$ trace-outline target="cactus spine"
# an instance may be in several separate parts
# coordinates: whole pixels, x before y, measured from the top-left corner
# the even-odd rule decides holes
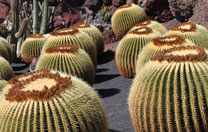
[[[112,29],[115,34],[119,37],[123,36],[125,33],[137,23],[142,21],[146,19],[146,15],[143,9],[140,7],[134,4],[127,4],[118,8],[114,13],[111,19],[112,25]]]
[[[38,61],[36,66],[36,70],[46,69],[58,71],[76,76],[86,81],[90,84],[93,84],[95,76],[95,68],[93,63],[88,54],[83,50],[76,46],[62,46],[60,47],[50,48],[46,50],[46,52],[42,55],[40,57]]]
[[[208,70],[208,66],[207,55],[204,49],[199,47],[193,46],[186,46],[182,47],[176,47],[161,52],[152,57],[150,61],[146,64],[142,71],[138,73],[132,84],[129,97],[129,109],[134,126],[137,132],[156,131],[158,132],[163,131],[168,132],[179,131],[183,132],[190,131],[208,131],[208,99],[207,101],[208,93],[208,78],[207,74]]]
[[[1,96],[0,109],[0,131],[15,132],[13,131],[23,132],[27,131],[34,132],[42,132],[47,131],[52,132],[76,132],[80,131],[87,132],[107,132],[107,126],[105,117],[103,109],[101,105],[100,100],[96,93],[92,89],[89,85],[75,77],[48,71],[44,70],[14,78],[4,87],[3,96]]]
[[[175,35],[166,35],[168,36],[160,37],[154,39],[144,47],[138,57],[138,59],[136,65],[136,73],[138,73],[150,59],[152,57],[159,52],[175,47],[183,46],[188,45],[195,45],[192,42],[179,36]]]
[[[34,57],[35,58],[36,58],[40,56],[42,48],[46,39],[43,35],[37,34],[31,36],[27,38],[26,39],[23,43],[22,43],[20,52],[21,54],[22,59],[27,63],[31,63]]]
[[[190,40],[197,45],[205,48],[208,48],[208,43],[207,45],[208,37],[208,30],[204,27],[200,25],[192,23],[193,22],[188,22],[180,24],[173,28],[168,32],[167,31],[167,35],[173,35],[173,34],[182,36],[183,37]]]
[[[87,52],[91,58],[94,64],[96,65],[97,57],[96,46],[93,41],[91,37],[85,33],[78,30],[79,29],[73,28],[68,28],[70,29],[65,29],[59,30],[55,32],[51,33],[51,34],[46,41],[43,47],[42,52],[44,53],[48,48],[52,48],[62,46],[78,45],[79,47]]]
[[[130,32],[120,41],[116,49],[115,58],[116,63],[119,73],[125,77],[130,78],[134,77],[136,70],[135,71],[136,66],[136,62],[139,54],[142,50],[143,47],[150,41],[155,38],[160,36],[161,34],[158,32],[154,31],[150,28],[146,27],[141,27]]]
[[[130,31],[131,31],[137,28],[143,27],[146,26],[144,27],[148,27],[152,28],[152,29],[157,31],[161,33],[161,34],[165,34],[167,31],[166,27],[162,24],[156,21],[151,20],[147,20],[145,21],[137,23],[132,29],[131,27]]]

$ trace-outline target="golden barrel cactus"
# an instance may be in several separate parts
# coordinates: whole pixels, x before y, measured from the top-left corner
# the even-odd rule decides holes
[[[167,35],[179,35],[185,38],[190,40],[197,45],[205,48],[208,48],[208,30],[204,27],[200,25],[192,23],[193,22],[186,22],[181,24],[180,24],[174,27],[168,32],[167,31]]]
[[[140,54],[139,53],[138,59],[136,65],[136,73],[139,72],[150,59],[153,56],[159,52],[175,47],[190,45],[196,45],[187,39],[183,39],[185,38],[175,35],[166,35],[168,36],[159,37],[154,39],[144,47]]]
[[[137,23],[143,21],[147,19],[146,15],[143,9],[137,5],[133,4],[127,4],[120,7],[116,10],[112,16],[111,21],[112,25],[112,29],[116,36],[120,37],[122,36]]]
[[[84,82],[80,80],[75,77],[62,74],[54,72],[50,72],[46,70],[43,70],[28,74],[16,77],[10,80],[6,86],[4,87],[3,94],[1,97],[0,108],[0,132],[12,132],[16,131],[21,132],[107,132],[107,127],[106,120],[102,106],[99,98],[97,94],[93,91],[91,87]]]
[[[14,74],[13,70],[11,66],[8,61],[4,58],[0,56],[0,79],[9,80]]]
[[[96,46],[93,41],[91,37],[86,33],[81,31],[78,30],[80,29],[74,28],[66,28],[68,29],[64,29],[53,32],[51,34],[46,41],[43,47],[42,52],[43,54],[48,48],[52,48],[62,46],[66,46],[75,45],[79,46],[79,47],[87,52],[91,58],[94,64],[96,65],[97,59],[97,55]]]
[[[42,36],[44,35],[39,34],[35,34],[27,38],[26,39],[23,43],[22,43],[20,52],[21,56],[22,59],[27,63],[31,63],[33,59],[34,58],[38,58],[40,56],[42,48],[46,40],[46,37]]]
[[[164,34],[168,31],[164,25],[156,21],[152,20],[147,20],[140,22],[135,25],[135,26],[130,29],[130,31],[131,31],[137,28],[144,27],[144,26],[152,28],[152,29],[157,31],[161,33],[162,34]]]
[[[6,59],[10,62],[11,62],[13,53],[12,52],[12,48],[8,41],[6,39],[2,37],[0,37],[0,55]]]
[[[130,93],[128,101],[129,103],[129,109],[130,113],[133,123],[136,132],[158,132],[162,131],[167,132],[186,132],[190,131],[199,132],[203,132],[208,131],[208,99],[207,101],[208,93],[208,78],[207,74],[208,70],[208,57],[204,49],[197,46],[183,46],[179,47],[175,47],[158,53],[154,55],[151,59],[145,66],[142,71],[138,73],[134,80],[130,90]]]
[[[158,32],[154,31],[150,28],[146,27],[140,27],[142,28],[138,28],[128,33],[119,43],[116,49],[115,58],[116,65],[119,72],[119,73],[125,77],[130,78],[134,77],[136,70],[135,71],[136,66],[136,62],[139,54],[142,50],[145,45],[153,39],[160,36],[161,34]]]
[[[86,23],[88,22],[77,22],[79,23],[75,24],[75,27],[79,29],[79,30],[84,32],[86,33],[91,37],[92,37],[93,40],[96,45],[97,51],[98,55],[99,54],[103,53],[104,49],[104,39],[103,35],[99,29],[93,25],[91,24]]]
[[[48,48],[45,52],[45,53],[41,55],[38,61],[36,66],[36,70],[46,69],[58,71],[76,76],[83,79],[84,80],[91,84],[93,84],[95,76],[95,68],[93,63],[89,56],[85,51],[81,49],[77,46],[59,46],[61,47]]]

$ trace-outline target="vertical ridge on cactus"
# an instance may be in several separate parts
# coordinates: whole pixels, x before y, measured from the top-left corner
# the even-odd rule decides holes
[[[208,37],[208,30],[204,27],[198,24],[195,24],[191,22],[187,22],[180,24],[174,27],[168,32],[167,31],[167,35],[173,35],[173,34],[182,36],[183,37],[190,40],[197,45],[205,48],[208,48],[208,43],[207,45]]]
[[[151,59],[145,66],[142,71],[139,72],[135,78],[132,84],[128,100],[129,104],[129,109],[131,117],[134,127],[137,132],[142,131],[165,131],[169,132],[174,131],[208,131],[208,121],[206,117],[208,117],[208,102],[207,98],[208,94],[208,88],[207,82],[208,78],[207,74],[208,70],[208,58],[205,49],[197,46],[182,46],[165,50],[154,55]]]
[[[84,32],[86,33],[91,37],[92,37],[93,40],[96,45],[97,49],[97,53],[99,54],[103,53],[104,49],[104,39],[103,35],[98,28],[93,25],[89,24],[86,22],[77,22],[79,23],[75,24],[75,27],[79,29],[79,30]]]
[[[133,4],[126,4],[117,9],[114,13],[111,19],[112,25],[112,29],[116,36],[120,37],[122,36],[131,28],[137,23],[145,20],[146,19],[146,15],[143,9],[137,5]]]
[[[95,65],[96,65],[97,57],[96,45],[94,43],[91,37],[84,32],[79,31],[77,28],[69,28],[65,29],[59,30],[55,32],[52,32],[51,34],[46,41],[43,47],[42,52],[43,54],[48,48],[52,48],[62,46],[78,45],[79,47],[87,52]]]
[[[21,54],[21,58],[27,63],[31,63],[34,57],[35,58],[36,58],[40,56],[42,48],[46,39],[43,35],[39,34],[35,34],[27,38],[26,39],[23,43],[22,43],[20,52]]]
[[[146,26],[144,27],[148,27],[152,28],[152,29],[157,31],[161,33],[162,34],[164,34],[168,31],[164,25],[156,21],[152,20],[145,20],[147,21],[143,21],[138,23],[133,27],[129,30],[131,31],[137,28],[143,27]]]
[[[140,54],[139,53],[138,59],[136,65],[136,73],[138,73],[150,59],[153,56],[159,52],[175,47],[190,45],[196,45],[187,39],[184,39],[184,38],[177,35],[166,35],[168,36],[159,37],[154,39],[144,47]]]
[[[1,37],[0,38],[0,55],[2,56],[10,62],[11,62],[12,58],[12,53],[13,55],[11,45],[9,43],[5,38]]]
[[[102,106],[99,98],[89,85],[75,77],[62,74],[55,72],[50,72],[46,70],[42,70],[34,73],[13,78],[8,83],[4,88],[3,95],[1,96],[2,100],[0,103],[0,131],[4,131],[11,132],[16,131],[23,132],[28,131],[41,132],[45,131],[64,132],[76,132],[80,131],[87,132],[108,132],[107,127],[106,120]]]
[[[90,84],[93,84],[95,76],[95,68],[93,63],[91,59],[88,54],[77,46],[59,46],[61,47],[49,48],[47,49],[44,54],[41,55],[38,61],[36,66],[36,70],[40,70],[45,69],[63,72],[63,73],[70,74],[74,76],[76,76],[86,81]]]
[[[14,74],[13,70],[11,66],[8,61],[4,58],[0,56],[0,78],[5,80],[9,80]]]
[[[119,72],[119,73],[125,77],[130,78],[134,77],[134,76],[136,72],[135,67],[136,69],[136,62],[139,54],[144,46],[153,39],[160,36],[161,34],[158,32],[154,31],[150,28],[146,27],[140,27],[142,28],[138,28],[130,32],[125,36],[123,38],[119,43],[116,49],[115,58],[116,65]]]

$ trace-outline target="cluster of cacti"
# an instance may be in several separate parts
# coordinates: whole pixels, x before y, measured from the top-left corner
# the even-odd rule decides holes
[[[40,56],[42,48],[46,39],[43,35],[39,34],[35,34],[27,38],[26,39],[23,43],[22,43],[20,52],[21,56],[22,59],[27,63],[31,63],[34,58],[38,58]]]
[[[47,69],[51,70],[58,71],[76,76],[86,81],[90,84],[93,84],[95,76],[95,68],[93,63],[88,54],[83,50],[76,46],[59,46],[61,47],[49,48],[47,49],[44,54],[41,55],[38,61],[36,66],[36,70]]]
[[[96,46],[93,41],[92,39],[87,33],[80,31],[76,28],[68,28],[70,29],[65,29],[59,30],[55,32],[52,32],[46,41],[43,47],[42,52],[43,54],[48,48],[52,48],[62,46],[78,45],[79,47],[87,52],[91,58],[94,64],[96,65],[97,57]]]
[[[131,27],[130,31],[131,31],[137,28],[144,27],[144,26],[152,28],[152,29],[157,31],[161,33],[162,34],[166,33],[167,31],[166,27],[162,24],[156,21],[152,20],[147,20],[145,21],[137,23],[132,29]]]
[[[148,27],[140,27],[142,28],[138,28],[132,31],[127,34],[122,39],[119,43],[116,49],[115,58],[116,63],[119,73],[125,77],[130,78],[134,76],[136,71],[135,70],[136,62],[139,54],[142,50],[145,45],[153,39],[160,36],[161,35],[160,33],[155,31]]]
[[[44,70],[42,71],[37,71],[37,73],[33,73],[26,75],[16,77],[9,81],[7,85],[3,89],[3,95],[1,96],[0,109],[0,132],[12,132],[16,131],[21,132],[45,132],[43,131],[53,132],[107,132],[107,125],[106,120],[102,106],[99,98],[89,85],[75,77],[48,71]]]
[[[111,20],[112,22],[112,29],[115,34],[119,37],[122,36],[137,23],[145,20],[146,19],[146,15],[143,9],[140,7],[134,4],[127,4],[118,8],[114,13]]]
[[[208,43],[207,45],[208,39],[208,30],[204,27],[200,25],[192,23],[193,22],[185,22],[187,23],[183,23],[178,25],[174,27],[168,32],[167,31],[167,35],[179,35],[185,38],[190,40],[194,43],[199,46],[201,46],[205,48],[208,48]]]
[[[138,57],[138,59],[136,65],[136,73],[138,73],[150,59],[153,56],[157,53],[162,51],[168,49],[175,47],[190,45],[195,45],[192,42],[179,36],[175,35],[166,35],[168,36],[160,37],[156,38],[151,41],[144,47]]]
[[[12,53],[13,55],[11,45],[9,43],[5,38],[1,37],[0,38],[0,55],[6,59],[11,62],[12,60]]]
[[[0,56],[0,79],[3,79],[8,80],[12,77],[14,73],[13,74],[13,70],[11,66],[8,61],[4,58]]]
[[[204,131],[208,131],[208,103],[207,99],[208,95],[208,78],[207,74],[208,70],[208,56],[205,51],[205,49],[195,46],[183,46],[179,47],[175,47],[155,54],[142,70],[143,71],[139,72],[135,78],[131,87],[129,98],[129,109],[135,130],[138,132],[143,131],[165,131],[169,132],[174,131],[197,131],[195,132]]]
[[[86,33],[91,37],[92,37],[93,40],[96,45],[97,49],[97,53],[99,54],[103,53],[104,49],[104,39],[103,35],[99,29],[93,25],[91,25],[86,22],[80,22],[76,24],[75,27],[76,27],[81,31],[85,32]]]

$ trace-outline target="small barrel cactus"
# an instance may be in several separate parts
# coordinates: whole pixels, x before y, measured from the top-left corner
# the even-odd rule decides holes
[[[116,49],[115,58],[116,63],[119,73],[125,77],[130,78],[134,77],[135,73],[136,63],[138,56],[144,46],[153,39],[160,36],[161,34],[158,32],[154,31],[150,28],[146,27],[140,27],[142,28],[138,28],[128,33],[119,43]]]
[[[139,55],[138,58],[136,65],[136,73],[138,73],[150,59],[153,56],[157,53],[162,51],[168,49],[175,47],[190,45],[195,45],[192,42],[187,39],[185,39],[182,37],[175,35],[166,35],[168,36],[160,37],[156,38],[151,41],[145,46]]]
[[[120,37],[122,36],[137,23],[145,20],[146,19],[146,15],[143,9],[137,5],[133,4],[127,4],[118,8],[114,13],[111,20],[112,24],[112,29],[116,36]]]
[[[59,46],[61,47],[48,48],[45,52],[45,53],[41,55],[38,61],[36,66],[36,70],[39,70],[46,69],[58,71],[76,76],[83,79],[84,80],[91,84],[93,84],[95,76],[95,68],[93,63],[91,59],[88,54],[77,46]]]
[[[96,46],[93,41],[91,37],[86,33],[81,31],[78,30],[80,29],[74,28],[66,28],[68,29],[64,29],[60,30],[50,33],[50,35],[46,41],[43,47],[42,52],[43,53],[49,48],[57,47],[62,46],[78,45],[79,47],[87,52],[91,58],[94,64],[96,65],[97,59],[97,55]]]
[[[207,74],[208,68],[208,57],[204,49],[197,46],[183,46],[179,47],[175,47],[158,53],[154,55],[151,59],[145,66],[142,71],[137,74],[130,89],[130,93],[128,101],[129,103],[129,109],[130,113],[136,132],[152,132],[157,131],[172,132],[177,131],[186,132],[190,131],[199,132],[199,131],[203,132],[208,131],[208,103],[207,99],[208,95],[208,78]]]
[[[10,62],[12,61],[12,57],[13,53],[12,52],[12,48],[8,41],[4,38],[2,37],[0,37],[0,55],[6,59]]]
[[[156,21],[151,20],[147,20],[145,21],[137,23],[132,29],[131,27],[130,31],[131,31],[137,28],[144,27],[144,26],[152,28],[152,29],[157,31],[161,33],[162,34],[166,33],[167,31],[166,27],[162,24]]]
[[[79,29],[79,30],[84,32],[86,33],[91,37],[92,37],[93,40],[96,45],[97,49],[97,53],[99,54],[103,53],[104,49],[104,39],[103,35],[99,29],[93,25],[91,25],[85,22],[80,22],[76,24],[75,27]]]
[[[41,52],[43,46],[45,41],[46,41],[46,37],[42,36],[44,35],[39,34],[35,34],[27,38],[26,39],[23,43],[22,43],[20,52],[21,54],[21,58],[27,63],[31,63],[33,59],[34,58],[38,58],[40,56]]]
[[[105,115],[99,98],[89,85],[73,76],[69,76],[62,74],[54,72],[50,72],[46,70],[43,70],[28,74],[16,77],[10,80],[7,85],[3,89],[3,95],[1,96],[0,109],[0,132],[12,132],[16,131],[21,132],[107,132],[107,125]]]
[[[4,58],[0,56],[0,79],[2,79],[9,80],[14,74],[13,70],[11,66],[8,61]]]
[[[190,40],[197,45],[205,48],[208,48],[208,43],[207,45],[208,39],[208,30],[204,27],[200,25],[192,23],[193,22],[188,22],[180,24],[175,27],[173,27],[168,33],[167,31],[167,35],[171,35],[176,34],[174,35],[179,35]]]

